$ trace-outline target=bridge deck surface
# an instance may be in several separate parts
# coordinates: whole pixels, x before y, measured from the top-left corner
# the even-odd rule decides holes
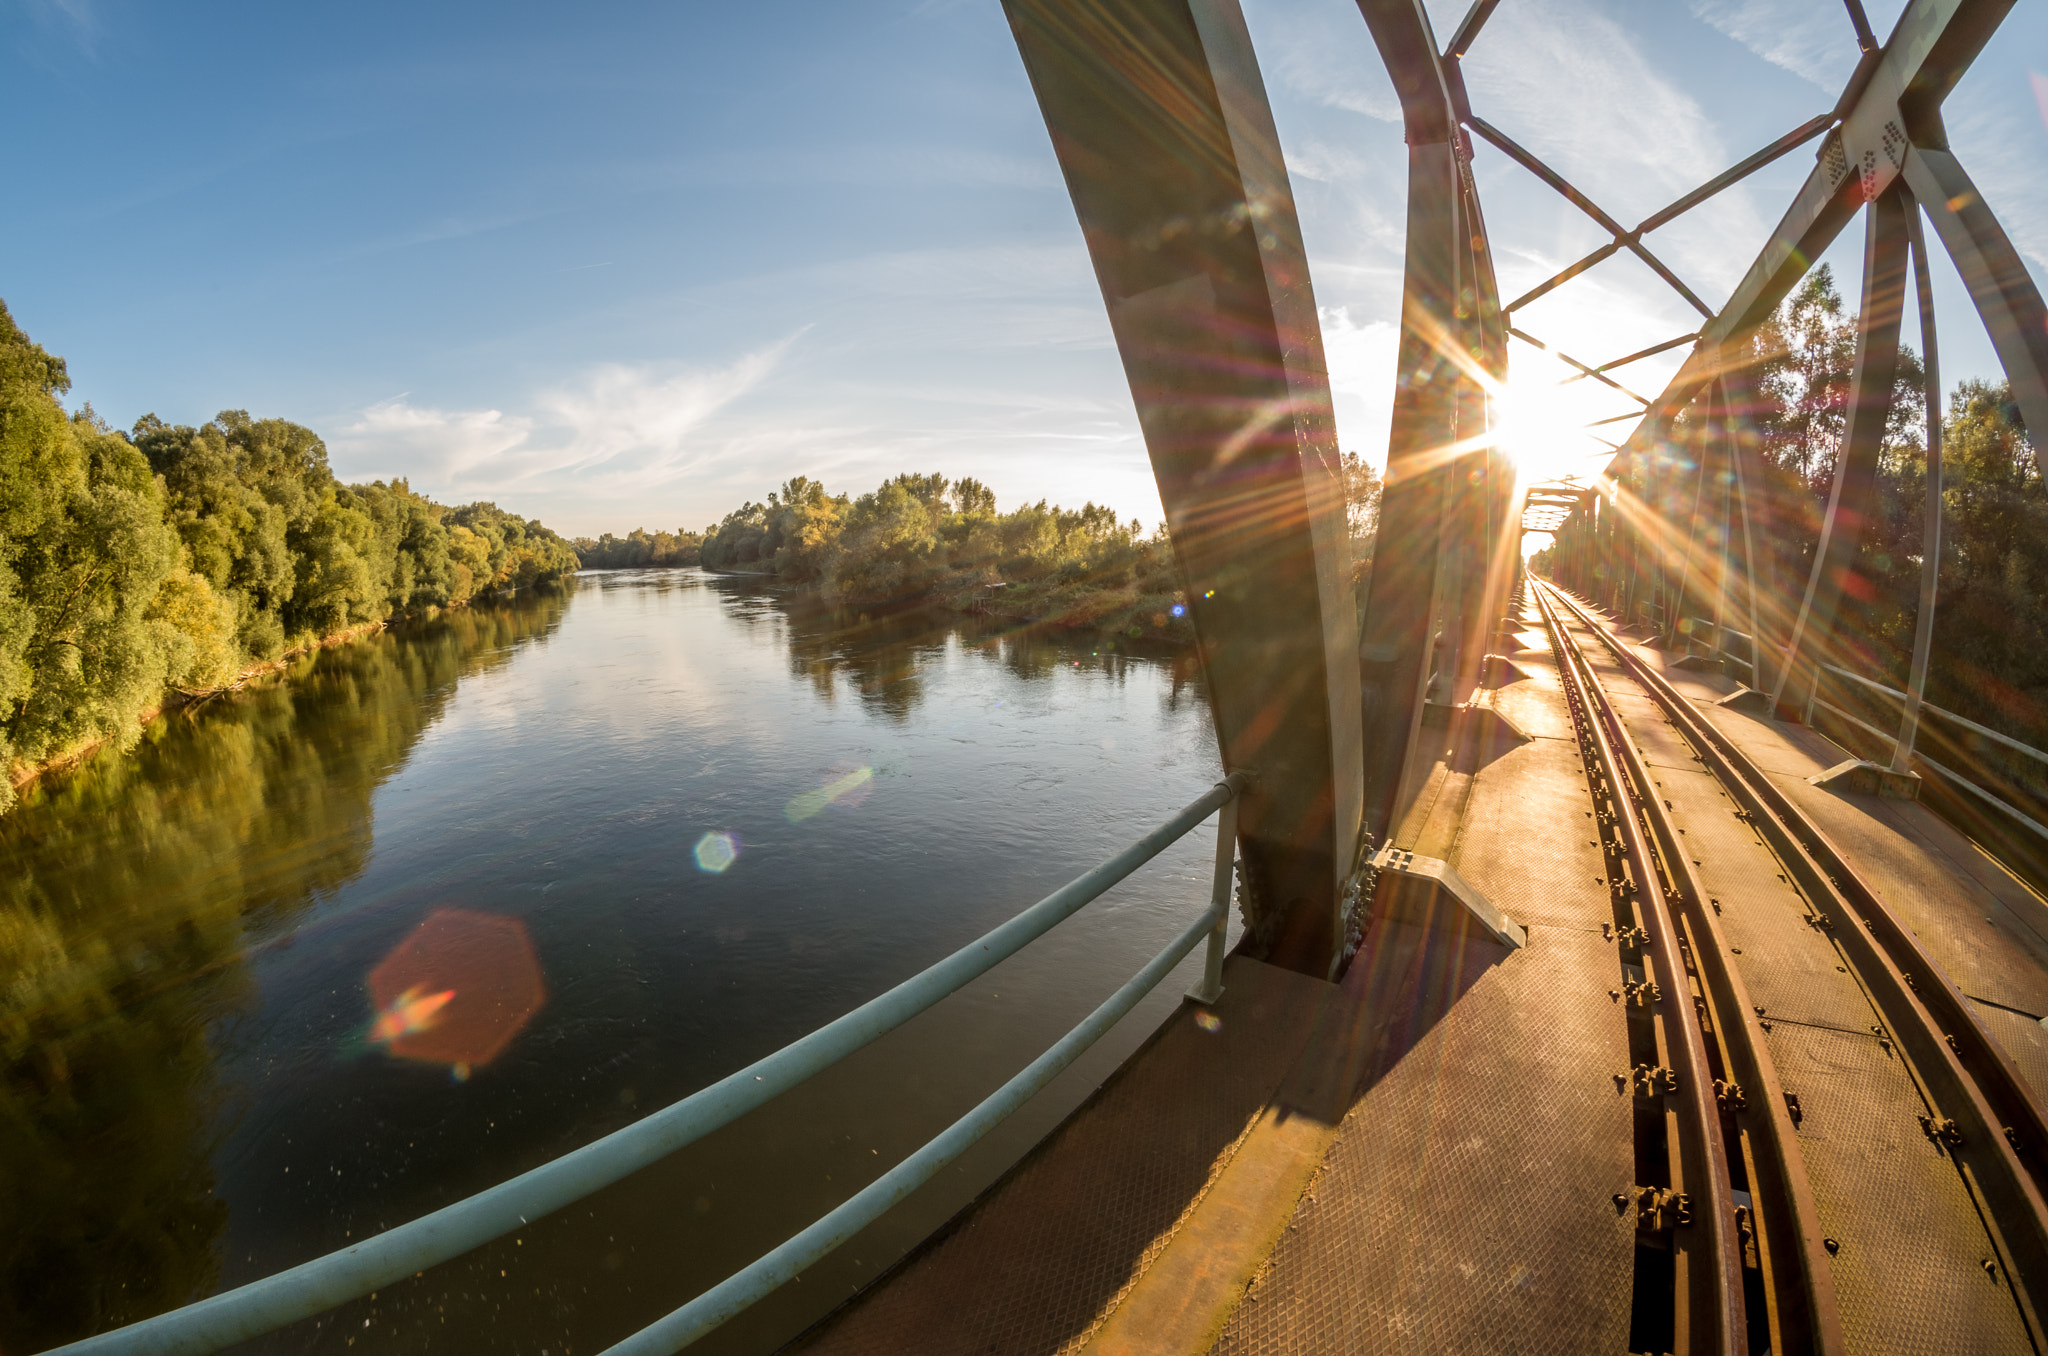
[[[1655,704],[1605,650],[1589,656],[1685,834],[1750,1000],[1757,1007],[1784,1093],[1799,1098],[1798,1146],[1814,1191],[1822,1229],[1840,1244],[1830,1269],[1850,1351],[2025,1352],[2033,1350],[2018,1314],[1981,1266],[1989,1250],[1978,1207],[1952,1163],[1922,1130],[1918,1119],[1930,1106],[1883,1032],[1881,1017],[1827,932],[1808,923],[1811,908],[1785,876],[1780,862]],[[1663,673],[1841,846],[1889,904],[1908,903],[1902,915],[1926,937],[1928,925],[1948,920],[1975,895],[1891,826],[1914,824],[1925,841],[1960,838],[1919,805],[1842,795],[1805,781],[1849,756],[1813,730],[1743,715],[1714,705],[1734,684],[1670,667],[1675,654],[1639,645],[1631,647]]]
[[[1468,1351],[1627,1352],[1639,1259],[1634,1219],[1612,1203],[1640,1179],[1631,1100],[1613,1081],[1630,1063],[1621,954],[1601,929],[1618,921],[1585,778],[1551,650],[1531,610],[1514,660],[1527,675],[1484,698],[1532,738],[1472,767],[1438,763],[1394,843],[1450,864],[1530,932],[1528,948],[1509,953],[1456,917],[1372,920],[1359,956],[1337,986],[1232,957],[1210,1031],[1187,1004],[1078,1113],[953,1223],[797,1344],[804,1353],[934,1353]],[[1615,664],[1595,663],[1693,839],[1754,1001],[1772,1016],[1770,1041],[1788,1090],[1804,1091],[1800,1138],[1828,1226],[1844,1240],[1835,1275],[1851,1350],[2027,1350],[2009,1307],[1986,1303],[1969,1200],[1908,1113],[1916,1094],[1870,1032],[1872,1009],[1731,802]],[[2048,1073],[2048,912],[2037,897],[1924,807],[1822,790],[1804,780],[1846,756],[1820,735],[1712,707],[1728,680],[1671,670],[1668,675],[1792,794],[1930,944],[2036,1084]]]
[[[1664,667],[1665,676],[1772,778],[1861,871],[1895,913],[1912,928],[2040,1094],[2048,1098],[2048,1032],[2039,1023],[2048,1013],[2048,902],[1925,805],[1812,785],[1807,779],[1855,755],[1813,729],[1745,715],[1714,704],[1739,686],[1725,677],[1669,668],[1675,655],[1638,645],[1635,652]]]

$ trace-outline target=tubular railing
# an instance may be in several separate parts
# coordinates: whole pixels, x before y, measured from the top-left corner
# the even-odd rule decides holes
[[[1957,788],[1965,790],[2018,823],[2043,840],[2048,842],[2048,826],[1986,787],[1928,756],[1922,748],[1914,747],[1911,756]],[[1987,741],[2001,751],[2048,766],[2048,753],[1932,704],[1923,702],[1920,709],[1923,722],[1932,718],[1946,722],[1976,741]],[[1882,730],[1854,712],[1821,698],[1818,683],[1810,700],[1810,708],[1827,711],[1888,745],[1897,739],[1897,730]],[[1903,704],[1906,693],[1839,667],[1824,664],[1819,666],[1828,674]]]
[[[1206,909],[1125,984],[1033,1063],[915,1153],[817,1222],[720,1284],[609,1350],[634,1356],[666,1356],[702,1336],[794,1277],[927,1181],[1040,1090],[1139,1002],[1205,937],[1209,940],[1203,981],[1188,997],[1211,1003],[1219,996],[1239,801],[1247,776],[1236,772],[1121,852],[947,957],[836,1020],[712,1085],[603,1138],[491,1188],[336,1252],[193,1304],[52,1350],[48,1356],[201,1356],[301,1321],[467,1252],[610,1185],[726,1125],[879,1038],[1035,941],[1220,810],[1211,897]]]
[[[1744,658],[1744,651],[1754,655],[1755,646],[1753,637],[1729,624],[1716,625],[1710,617],[1690,617],[1682,621],[1680,631],[1689,643],[1698,642],[1708,645],[1708,655],[1747,673],[1753,673],[1755,665],[1752,658]],[[1749,685],[1756,685],[1753,675]]]

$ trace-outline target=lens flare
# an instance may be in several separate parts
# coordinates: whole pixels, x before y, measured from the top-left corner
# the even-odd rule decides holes
[[[785,816],[792,823],[798,823],[813,817],[833,804],[857,805],[864,799],[874,780],[874,769],[863,766],[836,776],[820,787],[794,797],[786,806]]]
[[[741,853],[741,845],[737,835],[729,831],[712,831],[703,835],[692,850],[698,869],[710,874],[722,874],[735,863]]]
[[[402,1037],[426,1031],[435,1025],[439,1012],[456,996],[453,988],[432,994],[424,993],[424,986],[414,985],[403,992],[381,1012],[371,1027],[368,1038],[373,1043],[390,1043]]]
[[[367,984],[375,1014],[366,1038],[396,1057],[451,1066],[459,1081],[470,1069],[485,1066],[505,1049],[546,1002],[545,986],[538,959],[524,924],[517,919],[457,909],[438,909],[430,914],[370,971]]]
[[[1221,1019],[1209,1012],[1199,1010],[1195,1017],[1195,1024],[1206,1032],[1213,1034],[1221,1031],[1222,1024]]]

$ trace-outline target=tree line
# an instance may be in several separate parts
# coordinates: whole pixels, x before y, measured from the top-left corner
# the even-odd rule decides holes
[[[1953,387],[1941,416],[1943,524],[1928,701],[2036,744],[2048,743],[2048,479],[2006,384],[1966,379]],[[1764,631],[1780,645],[1808,580],[1845,431],[1859,317],[1845,306],[1827,266],[1818,267],[1755,336],[1746,375],[1752,399],[1741,436],[1752,440],[1764,475],[1766,511],[1755,515]],[[1919,355],[1903,347],[1879,464],[1878,511],[1862,530],[1854,576],[1848,583],[1836,632],[1847,657],[1867,674],[1903,688],[1909,667],[1918,612],[1927,475],[1925,374]],[[1699,466],[1689,423],[1681,418],[1669,442],[1626,472],[1622,484],[1675,524],[1688,523]],[[1740,560],[1740,535],[1730,547]]]
[[[994,491],[976,478],[905,472],[858,496],[832,492],[809,476],[794,476],[760,502],[748,501],[698,536],[684,531],[577,539],[576,548],[586,569],[679,564],[763,574],[816,590],[830,602],[866,606],[932,601],[1014,617],[1171,639],[1192,638],[1179,578],[1164,524],[1152,532],[1091,501],[1075,511],[1041,500],[1001,514]],[[1354,555],[1362,568],[1371,558],[1381,483],[1373,468],[1354,452],[1343,459]]]
[[[0,769],[0,810],[12,802],[14,782],[34,768],[109,739],[127,747],[139,736],[139,718],[174,694],[217,690],[256,666],[350,629],[453,606],[485,593],[558,579],[578,567],[574,551],[553,531],[484,502],[450,509],[415,493],[403,479],[345,486],[331,474],[323,441],[303,426],[227,410],[200,428],[170,425],[150,414],[122,434],[85,407],[69,414],[57,399],[71,387],[65,363],[24,335],[0,302]]]
[[[699,565],[702,536],[685,530],[648,532],[637,528],[621,538],[607,532],[598,538],[578,537],[571,541],[582,568],[604,570]]]

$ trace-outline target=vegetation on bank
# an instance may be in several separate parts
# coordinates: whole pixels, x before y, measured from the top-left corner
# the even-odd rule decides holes
[[[552,531],[487,504],[445,508],[412,491],[404,480],[344,486],[330,472],[322,440],[299,425],[228,410],[197,430],[145,416],[128,435],[111,429],[87,407],[70,415],[56,398],[70,388],[65,363],[24,336],[0,303],[0,770],[0,810],[10,804],[20,777],[102,742],[133,743],[143,717],[173,694],[215,691],[252,669],[336,634],[461,603],[478,594],[555,579],[576,569],[576,554]]]
[[[795,476],[759,503],[749,501],[697,537],[683,531],[576,540],[585,568],[695,563],[709,568],[763,573],[819,592],[827,601],[856,606],[904,605],[923,602],[1129,636],[1184,641],[1193,638],[1178,573],[1164,525],[1151,533],[1093,501],[1074,511],[1040,501],[1000,514],[993,489],[975,479],[906,472],[857,497],[830,493],[818,480]],[[1354,552],[1362,567],[1370,559],[1380,487],[1377,474],[1355,452],[1344,459]]]
[[[1943,468],[1941,562],[1927,700],[2037,745],[2048,743],[2048,480],[2006,385],[1967,380],[1953,387],[1942,423]],[[1749,377],[1755,393],[1751,419],[1766,482],[1769,520],[1756,524],[1765,577],[1765,634],[1785,636],[1811,568],[1846,426],[1858,318],[1845,307],[1826,265],[1815,270],[1756,337]],[[1902,352],[1879,468],[1879,511],[1866,527],[1838,628],[1860,668],[1903,687],[1917,623],[1926,479],[1924,370],[1916,354]],[[1628,488],[1683,524],[1689,518],[1698,468],[1682,422],[1671,442],[1624,478]]]
[[[572,540],[581,568],[600,570],[685,566],[698,565],[702,536],[685,530],[649,532],[636,528],[621,539],[607,532],[597,539],[581,537]]]

